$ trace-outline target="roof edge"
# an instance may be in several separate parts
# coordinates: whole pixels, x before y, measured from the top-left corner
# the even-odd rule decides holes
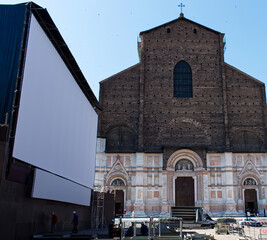
[[[186,18],[182,16],[181,16],[176,19],[172,20],[168,22],[155,27],[148,30],[147,30],[140,32],[140,36],[141,35],[145,33],[147,33],[159,28],[172,23],[176,21],[184,20],[197,25],[202,27],[217,34],[225,34],[223,33],[222,33],[207,27],[191,20]]]
[[[133,68],[141,64],[139,63],[141,62],[138,63],[127,68],[119,72],[114,74],[114,75],[109,76],[108,78],[104,79],[98,83],[100,83],[100,84],[110,79],[111,78],[116,76],[120,74]]]
[[[257,79],[244,72],[229,64],[225,62],[226,66],[227,66],[233,69],[246,76],[253,79],[253,80],[262,85],[265,86],[265,83],[260,81],[260,80]]]

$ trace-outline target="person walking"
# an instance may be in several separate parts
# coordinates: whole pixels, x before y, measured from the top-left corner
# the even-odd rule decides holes
[[[72,233],[78,233],[78,215],[75,210],[74,212],[73,210],[73,221],[72,219],[73,228]]]
[[[51,233],[55,232],[56,230],[56,226],[58,219],[57,214],[56,216],[55,212],[52,212],[51,217]]]

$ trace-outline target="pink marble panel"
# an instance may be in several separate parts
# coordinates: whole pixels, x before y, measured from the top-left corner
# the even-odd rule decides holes
[[[217,191],[217,198],[222,198],[222,191]]]
[[[154,198],[158,198],[159,196],[159,191],[154,191]]]
[[[155,156],[154,159],[154,165],[155,167],[159,167],[159,156]]]

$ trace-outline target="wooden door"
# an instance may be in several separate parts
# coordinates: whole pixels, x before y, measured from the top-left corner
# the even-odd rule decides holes
[[[250,211],[252,213],[257,213],[258,209],[257,202],[257,197],[256,190],[254,189],[246,189],[245,192],[245,212]]]
[[[195,206],[194,191],[194,179],[191,177],[178,177],[175,181],[175,205],[178,206]]]
[[[118,217],[123,216],[124,206],[124,194],[123,190],[116,190],[115,193],[115,217]]]

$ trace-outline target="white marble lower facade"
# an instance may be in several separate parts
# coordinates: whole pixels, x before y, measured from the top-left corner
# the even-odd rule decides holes
[[[128,217],[134,210],[134,215],[142,217],[156,216],[169,216],[170,207],[176,205],[175,192],[179,186],[175,186],[175,180],[179,177],[191,177],[194,181],[194,198],[195,206],[203,207],[205,211],[214,216],[245,216],[245,210],[252,202],[260,215],[263,215],[265,208],[267,212],[267,205],[265,193],[267,189],[267,153],[233,153],[229,152],[219,153],[206,153],[206,167],[198,154],[188,149],[181,149],[174,152],[168,159],[166,169],[163,169],[163,154],[159,153],[105,153],[105,139],[98,139],[95,180],[95,189],[107,191],[120,190],[124,191],[124,208]],[[255,194],[255,199],[249,199],[254,196]],[[248,192],[253,193],[248,196]]]

